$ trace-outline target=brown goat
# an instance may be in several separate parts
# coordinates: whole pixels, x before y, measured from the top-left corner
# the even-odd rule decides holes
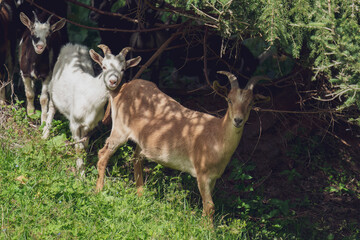
[[[226,99],[228,103],[228,109],[224,117],[220,119],[208,114],[187,109],[158,89],[154,83],[148,81],[137,79],[123,85],[120,90],[110,91],[111,97],[112,131],[104,146],[98,153],[99,160],[97,164],[98,170],[97,191],[103,190],[105,169],[109,159],[119,147],[130,139],[138,144],[135,154],[135,177],[137,186],[140,190],[143,184],[142,169],[142,161],[140,155],[167,167],[190,173],[197,181],[203,204],[203,214],[212,218],[214,211],[214,205],[211,194],[217,180],[223,173],[239,143],[242,135],[245,123],[248,119],[254,98],[253,93],[253,86],[263,77],[256,77],[251,79],[244,89],[240,89],[236,78],[233,74],[222,71],[218,73],[227,75],[231,84],[231,90]]]

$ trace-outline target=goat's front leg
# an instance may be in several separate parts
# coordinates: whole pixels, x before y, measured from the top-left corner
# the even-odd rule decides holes
[[[106,140],[105,145],[98,153],[98,157],[99,159],[97,164],[98,172],[98,177],[96,185],[96,192],[102,191],[104,184],[105,171],[109,158],[114,154],[118,147],[122,145],[127,141],[127,137],[123,134],[121,132],[114,130],[116,131],[112,131],[108,139]]]
[[[141,149],[138,144],[135,150],[133,158],[134,168],[134,176],[136,184],[138,197],[139,196],[142,196],[144,182],[143,184],[143,157],[140,155]]]
[[[45,79],[42,83],[42,89],[40,97],[41,111],[41,124],[45,122],[47,118],[48,108],[49,96],[48,92],[48,88],[50,80],[51,72]]]
[[[215,211],[215,207],[212,198],[211,194],[212,190],[214,187],[216,180],[212,180],[205,174],[198,174],[197,177],[197,181],[199,190],[202,198],[203,206],[203,216],[207,216],[209,217],[211,222]]]
[[[34,114],[35,111],[34,102],[35,93],[34,88],[34,82],[30,77],[26,77],[22,76],[23,81],[24,83],[25,89],[25,93],[27,100],[27,114],[30,115]]]

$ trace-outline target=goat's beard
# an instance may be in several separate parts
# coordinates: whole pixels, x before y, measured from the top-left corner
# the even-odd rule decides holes
[[[109,83],[108,82],[107,87],[109,90],[114,90],[120,85],[116,83],[117,84],[113,84]]]

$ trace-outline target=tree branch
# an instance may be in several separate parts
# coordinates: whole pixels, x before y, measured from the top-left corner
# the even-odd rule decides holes
[[[160,47],[152,56],[140,69],[133,78],[134,79],[138,78],[152,63],[167,47],[174,39],[182,33],[183,32],[179,31],[171,35],[171,37],[164,42]]]

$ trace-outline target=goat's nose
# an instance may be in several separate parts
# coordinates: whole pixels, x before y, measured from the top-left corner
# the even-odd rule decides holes
[[[109,84],[115,85],[117,81],[116,79],[112,79],[108,81],[111,83]]]
[[[240,126],[243,121],[243,119],[241,118],[234,118],[234,122],[236,127]]]
[[[109,83],[113,85],[116,84],[119,78],[118,77],[116,74],[111,74],[111,75],[108,80],[109,80]]]

